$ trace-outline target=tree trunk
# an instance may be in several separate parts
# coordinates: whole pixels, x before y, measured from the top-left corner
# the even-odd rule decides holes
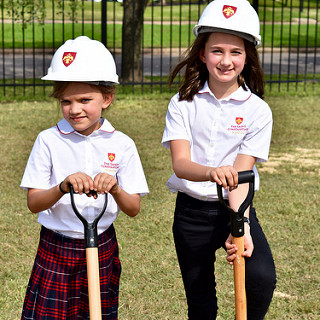
[[[122,52],[121,75],[121,80],[123,83],[130,82],[142,82],[142,63],[141,59],[142,53],[142,37],[143,19],[144,11],[146,7],[148,0],[124,0],[123,4],[124,8],[122,31]]]

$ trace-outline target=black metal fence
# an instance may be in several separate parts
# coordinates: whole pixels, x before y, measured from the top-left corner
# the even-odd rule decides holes
[[[139,64],[132,63],[132,68],[139,68],[139,78],[133,70],[130,78],[122,79],[122,90],[152,90],[156,87],[162,89],[167,84],[168,74],[185,50],[193,42],[192,28],[196,23],[202,11],[209,1],[191,0],[149,0],[139,23],[143,25],[142,29],[141,52],[139,58],[132,52],[123,52],[122,31],[129,26],[123,25],[124,8],[132,4],[130,14],[135,15],[134,9],[139,0],[127,0],[126,6],[121,1],[93,0],[89,1],[81,0],[0,0],[0,91],[2,95],[37,95],[45,92],[48,84],[38,79],[46,73],[53,54],[58,47],[68,39],[83,35],[102,41],[114,55],[120,79],[123,72],[122,62],[123,55],[131,55],[133,59],[139,59]],[[252,4],[258,12],[261,22],[262,46],[259,51],[267,83],[275,88],[288,90],[293,87],[297,90],[311,84],[314,89],[320,83],[320,63],[318,34],[319,30],[319,2],[315,0],[253,0]],[[134,44],[134,36],[130,39],[123,39]]]

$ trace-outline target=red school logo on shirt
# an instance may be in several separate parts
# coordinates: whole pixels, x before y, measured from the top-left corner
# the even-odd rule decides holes
[[[244,122],[244,118],[242,117],[235,117],[234,121],[233,123],[235,122],[235,124],[231,123],[229,128],[227,129],[228,131],[229,132],[233,134],[245,134],[248,130],[247,126]]]
[[[108,153],[108,159],[111,161],[109,162],[113,162],[115,159],[115,153]]]
[[[105,161],[101,164],[101,168],[103,168],[107,173],[112,174],[116,172],[119,168],[119,163],[115,163],[116,154],[114,153],[107,153],[107,157],[106,161]]]
[[[241,117],[236,117],[235,120],[236,124],[239,125],[243,122],[243,118]]]
[[[67,67],[74,61],[77,53],[75,52],[64,52],[62,59],[63,64]]]
[[[227,19],[231,17],[236,13],[237,9],[238,8],[230,5],[224,5],[222,11],[223,14],[226,19],[227,17]]]

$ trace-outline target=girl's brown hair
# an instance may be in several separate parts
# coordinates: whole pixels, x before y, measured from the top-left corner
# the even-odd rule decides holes
[[[195,94],[202,89],[205,83],[208,79],[209,74],[205,63],[200,60],[199,54],[205,47],[205,45],[211,33],[205,33],[199,34],[192,46],[188,49],[186,57],[173,69],[169,79],[169,85],[171,85],[179,72],[185,67],[185,72],[183,81],[180,86],[179,91],[179,101],[183,100],[192,101]],[[253,43],[250,42],[244,39],[246,54],[246,63],[241,73],[238,78],[238,84],[246,91],[246,86],[254,93],[263,99],[264,91],[264,83],[263,72],[260,63],[258,53]]]
[[[63,94],[66,89],[72,82],[66,81],[56,81],[55,80],[52,94],[49,96],[57,99],[59,99],[58,100],[62,98]],[[104,96],[110,94],[115,94],[116,92],[116,86],[95,85],[94,85],[87,83],[91,86],[98,89],[102,94]]]

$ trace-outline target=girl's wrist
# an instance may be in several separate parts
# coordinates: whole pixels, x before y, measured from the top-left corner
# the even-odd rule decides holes
[[[59,185],[59,189],[61,193],[66,194],[69,192],[64,191],[62,187],[62,185],[64,181],[64,179]]]
[[[116,185],[112,187],[109,193],[113,196],[118,195],[116,194],[120,193],[121,189],[119,185],[117,183]]]
[[[250,223],[249,225],[246,221],[244,224],[244,228],[245,234],[250,234],[250,229],[251,231],[250,225]]]
[[[250,221],[248,217],[244,216],[243,218],[244,222],[245,223],[249,225],[250,227]]]
[[[214,169],[216,168],[208,167],[207,166],[206,176],[206,180],[209,181],[213,181],[212,176],[212,171],[216,170]]]

